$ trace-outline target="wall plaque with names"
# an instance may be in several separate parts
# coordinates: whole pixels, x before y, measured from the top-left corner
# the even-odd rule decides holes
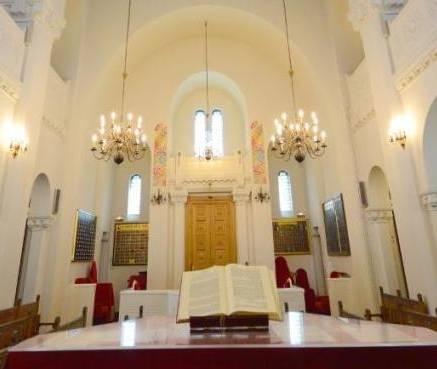
[[[120,266],[147,265],[148,241],[149,223],[115,223],[114,228],[113,258],[112,263],[113,266]]]

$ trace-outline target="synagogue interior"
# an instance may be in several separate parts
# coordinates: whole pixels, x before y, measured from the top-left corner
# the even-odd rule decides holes
[[[437,48],[437,0],[0,0],[0,368],[82,368],[134,368],[146,361],[154,368],[234,368],[236,359],[240,368],[302,368],[370,368],[384,360],[386,368],[434,368],[437,351]],[[339,349],[344,359],[339,361],[334,351]],[[207,356],[217,348],[224,354]]]

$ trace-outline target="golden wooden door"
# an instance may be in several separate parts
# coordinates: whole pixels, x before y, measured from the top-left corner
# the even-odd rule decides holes
[[[236,261],[234,214],[234,205],[230,197],[189,197],[186,210],[186,251],[185,266],[186,270],[194,270],[203,269],[215,265],[225,265]]]

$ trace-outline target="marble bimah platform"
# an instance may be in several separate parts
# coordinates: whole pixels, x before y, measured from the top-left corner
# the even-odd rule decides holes
[[[395,325],[294,312],[289,312],[282,323],[271,321],[269,332],[246,333],[210,334],[197,335],[190,334],[188,324],[176,324],[174,317],[155,316],[98,326],[36,336],[10,349],[6,369],[118,369],[127,368],[220,369],[300,368],[341,369],[381,368],[388,369],[437,369],[437,333],[424,328]]]

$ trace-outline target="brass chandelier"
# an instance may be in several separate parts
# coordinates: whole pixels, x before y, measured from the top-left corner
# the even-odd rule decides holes
[[[114,112],[110,113],[109,126],[107,128],[107,119],[103,113],[100,117],[100,126],[96,133],[92,135],[92,146],[91,150],[95,158],[107,161],[112,157],[117,166],[122,163],[126,157],[131,162],[143,158],[148,147],[146,135],[143,131],[142,126],[143,121],[141,116],[138,117],[135,124],[132,112],[124,115],[124,109],[127,73],[128,45],[129,37],[132,0],[128,0],[128,5],[127,24],[125,42],[124,63],[122,77],[121,109],[119,116]]]
[[[306,120],[303,109],[296,112],[296,97],[294,87],[294,72],[291,55],[288,26],[287,11],[286,0],[283,0],[284,20],[288,54],[290,83],[291,91],[292,114],[290,116],[285,112],[281,114],[280,119],[274,119],[276,133],[271,136],[271,150],[277,158],[281,158],[288,161],[293,157],[296,161],[300,163],[304,161],[307,154],[312,158],[321,157],[325,152],[327,146],[326,141],[326,131],[319,131],[319,121],[315,112],[310,113],[310,121]]]

